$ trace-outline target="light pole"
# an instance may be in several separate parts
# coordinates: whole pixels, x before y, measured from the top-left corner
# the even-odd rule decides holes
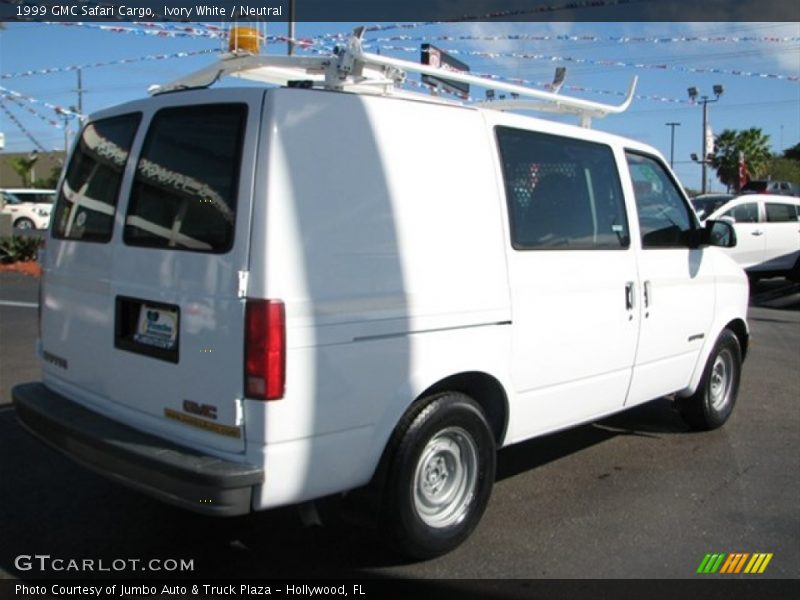
[[[295,45],[294,41],[295,37],[295,0],[290,0],[288,10],[289,10],[288,19],[288,32],[287,51],[287,55],[292,56],[294,52]]]
[[[723,85],[715,84],[713,87],[713,92],[716,98],[712,99],[705,95],[699,97],[703,107],[702,132],[702,154],[701,158],[702,172],[701,193],[706,193],[707,189],[707,167],[708,161],[707,138],[708,104],[719,101],[720,97],[724,91]],[[689,97],[692,102],[696,102],[699,94],[697,88],[693,86],[687,89]]]
[[[671,127],[670,159],[670,167],[673,168],[674,162],[674,149],[675,131],[675,127],[682,124],[679,122],[669,122],[664,125]]]

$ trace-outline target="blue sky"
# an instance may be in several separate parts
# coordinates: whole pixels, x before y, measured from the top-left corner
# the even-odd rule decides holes
[[[710,121],[714,131],[759,127],[769,135],[775,153],[800,142],[800,82],[721,73],[686,72],[690,69],[738,70],[797,78],[800,74],[800,41],[732,41],[736,38],[800,38],[800,23],[468,23],[444,25],[430,25],[368,33],[367,40],[402,35],[427,38],[437,46],[474,54],[459,56],[475,71],[540,82],[551,80],[556,65],[567,65],[567,84],[581,88],[619,92],[626,90],[633,75],[639,75],[639,95],[679,101],[637,99],[626,114],[593,121],[593,127],[650,143],[669,158],[670,130],[666,122],[681,122],[675,131],[675,171],[686,186],[700,187],[700,167],[689,160],[689,153],[700,153],[702,109],[685,102],[689,85],[711,95],[712,85],[719,83],[726,88],[721,100],[710,107]],[[33,69],[60,67],[152,55],[220,48],[220,41],[206,38],[169,38],[104,31],[95,28],[34,23],[8,23],[0,32],[0,74],[14,74]],[[213,61],[213,55],[147,62],[83,69],[84,109],[85,114],[145,95],[148,85],[167,82]],[[54,105],[68,107],[77,104],[75,72],[0,79],[0,86]],[[63,148],[65,133],[40,117],[57,118],[45,104],[22,102],[41,115],[37,117],[18,104],[7,100],[3,104],[46,149]],[[0,111],[0,131],[5,134],[6,151],[31,151],[35,146],[4,111]],[[349,32],[355,23],[298,23],[298,38]],[[420,40],[377,41],[383,54],[416,61],[420,53],[395,50],[390,47],[419,48]],[[521,58],[523,54],[627,63],[627,67],[556,61],[544,58]],[[511,34],[533,36],[593,36],[596,41],[508,39]],[[566,89],[561,92],[616,104],[622,98]],[[655,42],[654,38],[692,37],[724,37],[727,41]],[[440,35],[498,37],[492,40],[440,41],[429,39]],[[267,34],[285,34],[285,24],[270,25]],[[609,37],[645,37],[647,41],[618,42]],[[285,44],[267,46],[270,53],[285,53]],[[661,65],[667,68],[633,68],[634,63]],[[496,59],[475,54],[486,52],[504,54]],[[721,186],[712,176],[711,189],[720,190]]]

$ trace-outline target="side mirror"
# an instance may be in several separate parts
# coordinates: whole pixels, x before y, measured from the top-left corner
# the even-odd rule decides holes
[[[729,216],[723,216],[719,218],[719,221],[730,223],[732,225],[736,223],[736,221],[733,217]]]
[[[732,248],[736,246],[737,242],[735,229],[729,219],[724,217],[720,220],[706,221],[703,233],[705,245],[715,246],[725,248]]]

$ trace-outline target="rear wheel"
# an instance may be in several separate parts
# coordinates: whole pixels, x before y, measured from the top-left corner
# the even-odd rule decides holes
[[[737,397],[741,371],[742,358],[740,344],[737,337],[732,331],[725,329],[720,335],[708,360],[698,389],[692,396],[678,400],[677,407],[684,421],[695,429],[708,430],[718,428],[726,422],[733,410]]]
[[[474,400],[461,393],[444,393],[421,401],[401,422],[394,434],[392,455],[385,494],[384,528],[397,549],[410,558],[423,559],[441,555],[457,547],[471,534],[485,510],[494,481],[496,460],[495,440],[482,410]]]

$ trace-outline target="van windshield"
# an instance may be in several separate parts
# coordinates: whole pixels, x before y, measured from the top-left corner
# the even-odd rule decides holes
[[[215,104],[164,109],[158,112],[153,119],[138,162],[125,224],[124,240],[127,245],[220,253],[230,249],[233,242],[242,143],[247,107],[243,104]]]

